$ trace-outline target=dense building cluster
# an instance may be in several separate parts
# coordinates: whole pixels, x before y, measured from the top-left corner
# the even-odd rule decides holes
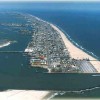
[[[59,33],[51,27],[49,23],[45,22],[35,18],[31,18],[33,19],[28,19],[29,22],[31,22],[31,27],[35,28],[34,29],[33,35],[32,36],[32,40],[29,44],[27,48],[28,52],[29,50],[29,55],[31,56],[30,61],[31,66],[36,67],[41,67],[46,68],[51,72],[76,72],[78,71],[78,67],[76,67],[76,62],[72,59],[71,58],[69,53],[60,35],[60,33]]]

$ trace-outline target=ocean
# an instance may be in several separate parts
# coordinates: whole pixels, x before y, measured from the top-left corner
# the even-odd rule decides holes
[[[3,23],[3,25],[0,25],[0,40],[5,39],[13,41],[16,41],[16,43],[13,43],[0,49],[0,51],[4,51],[6,53],[0,53],[0,75],[1,85],[1,89],[13,89],[13,88],[17,89],[21,89],[21,85],[23,89],[43,89],[60,90],[64,92],[59,92],[57,96],[55,98],[60,97],[58,98],[75,97],[96,97],[94,98],[100,97],[100,81],[99,77],[92,77],[92,74],[86,74],[88,75],[80,74],[53,74],[55,75],[46,74],[42,73],[47,71],[46,69],[38,68],[32,68],[28,65],[29,61],[29,57],[26,54],[22,53],[9,53],[5,51],[24,51],[30,41],[32,37],[33,36],[29,35],[21,34],[20,29],[15,25],[17,27],[12,28],[11,24],[5,27],[5,23],[12,23],[16,22],[19,24],[24,23],[22,24],[27,24],[27,21],[15,14],[17,13],[30,14],[38,17],[51,23],[52,23],[57,26],[67,35],[68,35],[70,40],[77,46],[82,49],[86,52],[99,59],[100,59],[100,45],[99,47],[100,39],[100,3],[49,3],[45,2],[45,3],[22,2],[18,3],[11,2],[7,3],[0,3],[0,23]],[[25,82],[24,86],[22,86],[23,81]],[[24,27],[25,29],[29,29],[29,27]],[[74,84],[70,84],[68,81],[72,82]],[[14,17],[10,16],[15,13]],[[85,85],[84,84],[85,81],[87,81]],[[82,82],[78,82],[78,80],[80,81]],[[77,81],[76,79],[77,76]],[[13,86],[11,85],[14,84]]]

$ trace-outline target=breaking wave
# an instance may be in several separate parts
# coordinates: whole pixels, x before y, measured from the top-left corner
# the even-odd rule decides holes
[[[54,24],[54,25],[60,29],[64,34],[65,32],[65,34],[67,37],[71,42],[72,43],[77,47],[90,55],[95,58],[99,60],[100,58],[92,52],[89,51],[84,48],[73,40],[67,33],[67,32],[62,29],[58,26]]]
[[[48,100],[49,100],[55,97],[55,96],[62,95],[67,94],[65,93],[70,93],[83,94],[86,92],[91,91],[98,89],[100,89],[100,87],[96,86],[98,87],[89,88],[81,90],[75,91],[58,91],[56,92],[47,99]]]

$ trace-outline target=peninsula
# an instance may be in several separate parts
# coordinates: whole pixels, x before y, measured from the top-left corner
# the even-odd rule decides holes
[[[31,27],[34,27],[34,32],[33,30],[32,38],[31,42],[30,42],[25,50],[26,53],[27,51],[29,56],[30,54],[30,65],[33,67],[40,67],[48,69],[48,72],[51,73],[59,73],[57,72],[64,73],[96,73],[100,72],[100,61],[99,61],[95,58],[85,52],[79,48],[74,45],[68,38],[65,34],[54,25],[45,21],[34,16],[32,16],[30,17],[32,18],[27,21],[31,21]]]

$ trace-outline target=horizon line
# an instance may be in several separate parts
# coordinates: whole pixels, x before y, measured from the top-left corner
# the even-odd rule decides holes
[[[87,2],[85,3],[90,2],[90,3],[94,2],[92,3],[99,2],[100,2],[100,0],[61,0],[63,1],[59,0],[52,0],[48,1],[44,0],[36,0],[38,1],[34,0],[27,0],[29,1],[25,0],[2,0],[4,1],[0,1],[1,2],[77,2],[75,3],[80,2]]]

